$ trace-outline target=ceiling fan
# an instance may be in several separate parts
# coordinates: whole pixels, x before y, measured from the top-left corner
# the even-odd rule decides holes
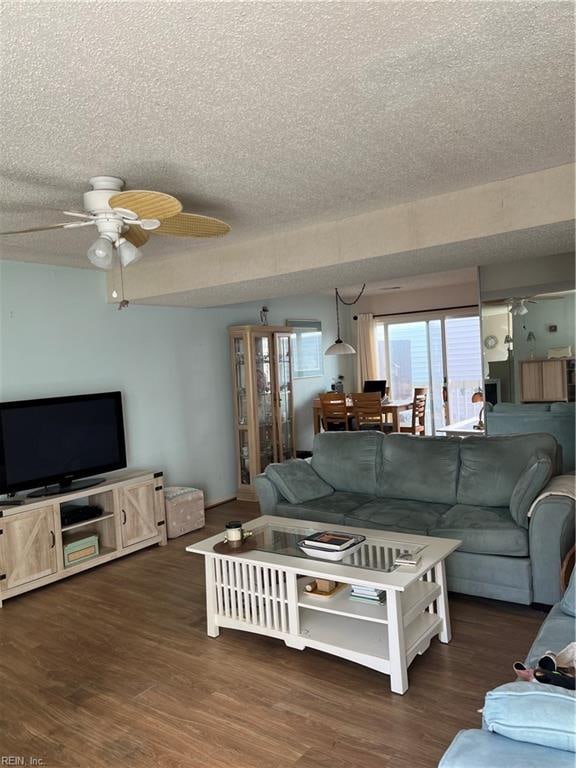
[[[70,229],[96,225],[98,237],[87,251],[88,259],[97,267],[108,270],[114,267],[114,252],[117,252],[122,268],[132,264],[142,256],[140,249],[149,239],[150,234],[206,238],[226,235],[230,230],[230,226],[219,219],[200,215],[182,212],[182,205],[178,199],[168,194],[155,191],[137,190],[122,191],[125,183],[122,179],[110,176],[95,176],[88,181],[93,189],[83,194],[83,211],[61,211],[65,215],[78,220],[14,231],[0,232],[0,235],[11,235],[58,229]]]

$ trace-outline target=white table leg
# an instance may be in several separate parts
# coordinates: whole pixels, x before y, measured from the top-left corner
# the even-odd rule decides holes
[[[437,599],[438,614],[442,620],[442,627],[439,638],[442,643],[448,643],[451,639],[451,631],[449,611],[445,565],[445,561],[442,561],[435,566],[434,570],[435,582],[440,586],[441,590],[439,597]]]
[[[216,587],[214,575],[215,570],[214,563],[214,558],[210,557],[205,557],[205,571],[206,593],[207,632],[210,637],[217,637],[220,633],[216,618],[217,616]]]
[[[388,614],[388,629],[391,690],[399,694],[404,694],[408,688],[408,681],[403,619],[401,597],[401,593],[394,590],[387,590],[386,594]]]

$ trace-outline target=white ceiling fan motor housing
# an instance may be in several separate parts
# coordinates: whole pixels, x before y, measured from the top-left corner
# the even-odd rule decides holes
[[[96,224],[99,234],[108,237],[115,242],[125,227],[125,223],[120,215],[112,210],[108,202],[111,197],[121,191],[124,186],[124,181],[120,178],[109,176],[94,176],[89,181],[93,189],[83,194],[84,209],[96,216]]]
[[[89,182],[93,189],[85,193],[83,197],[84,207],[87,212],[95,214],[111,211],[108,201],[114,195],[121,191],[124,186],[124,181],[120,178],[109,176],[98,176],[90,178]]]

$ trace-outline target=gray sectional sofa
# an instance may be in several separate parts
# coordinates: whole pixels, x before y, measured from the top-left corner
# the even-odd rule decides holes
[[[547,433],[504,437],[433,438],[371,432],[323,433],[316,436],[311,461],[296,460],[270,465],[255,481],[262,513],[330,523],[459,539],[463,544],[447,561],[448,585],[452,591],[527,604],[534,602],[551,605],[560,598],[560,564],[574,540],[574,500],[561,495],[540,500],[529,518],[530,505],[561,465],[557,441]]]
[[[576,692],[534,682],[515,681],[501,686],[488,693],[484,703],[482,729],[465,730],[458,733],[439,764],[439,768],[495,768],[500,765],[510,768],[573,768],[576,763]],[[551,650],[557,653],[575,640],[576,587],[574,574],[563,600],[553,607],[541,627],[524,663],[526,667],[534,668],[545,653]]]
[[[554,436],[562,449],[562,472],[572,472],[575,467],[575,435],[576,403],[557,402],[555,403],[533,403],[527,404],[499,403],[492,407],[487,402],[485,418],[486,431],[489,436],[534,433],[546,433]]]

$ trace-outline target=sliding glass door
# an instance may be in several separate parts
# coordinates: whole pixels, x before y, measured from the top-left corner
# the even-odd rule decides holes
[[[483,387],[480,320],[478,316],[448,317],[444,320],[448,394],[449,416],[452,423],[476,417],[481,406],[472,403],[472,396],[476,390]]]
[[[478,408],[471,401],[473,393],[482,383],[479,316],[429,316],[421,320],[393,320],[377,325],[377,337],[381,377],[387,379],[392,400],[407,400],[413,397],[414,387],[424,387],[428,388],[428,401],[426,411],[426,434],[433,434],[447,424],[474,417]]]

